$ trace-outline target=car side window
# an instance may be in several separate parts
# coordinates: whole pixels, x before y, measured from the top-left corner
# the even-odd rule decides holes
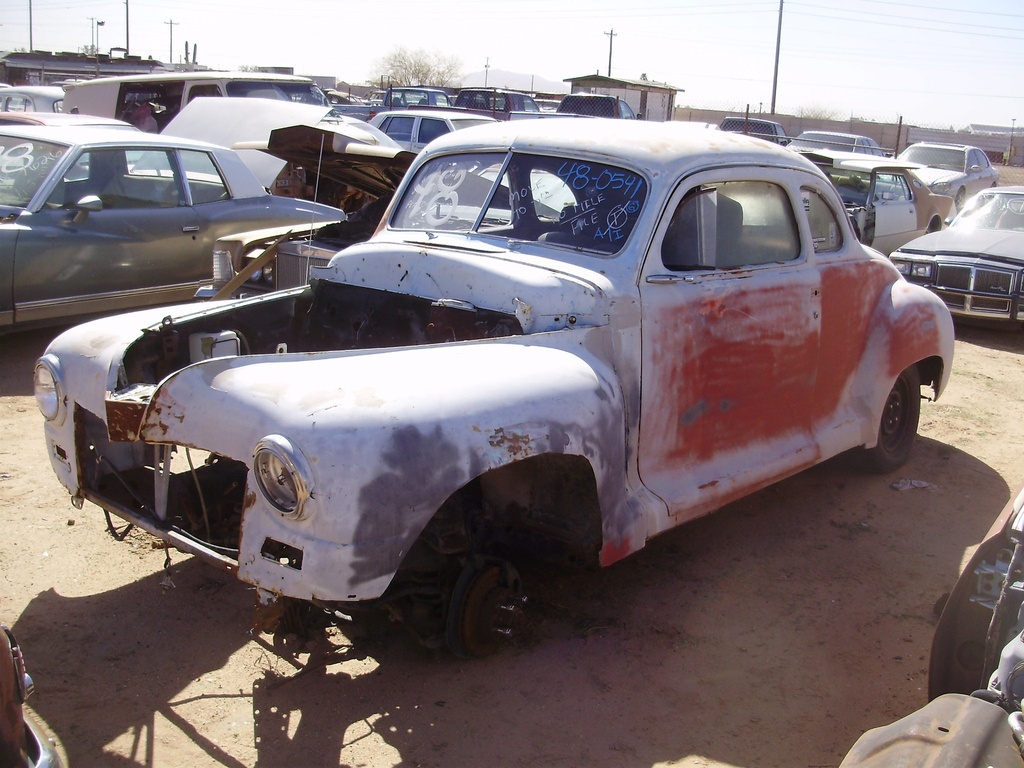
[[[423,143],[428,143],[434,139],[450,132],[447,123],[442,120],[430,118],[421,118],[419,141]]]
[[[223,97],[220,87],[216,84],[200,84],[191,86],[188,95],[188,103],[196,98],[205,97]]]
[[[168,152],[163,150],[128,150],[118,148],[84,151],[57,185],[47,202],[49,207],[74,207],[83,197],[96,196],[102,201],[104,209],[129,209],[171,207],[178,204],[177,186]]]
[[[228,199],[230,195],[226,184],[218,168],[211,155],[207,152],[196,150],[181,150],[180,155],[193,205],[198,205]]]
[[[413,137],[414,117],[394,116],[389,119],[386,127],[381,126],[387,134],[396,141],[401,142],[411,142]]]
[[[32,111],[33,106],[28,98],[24,96],[16,95],[15,96],[11,96],[6,100],[5,111],[18,112]]]
[[[690,191],[682,200],[673,215],[663,240],[661,252],[664,266],[672,271],[733,268],[791,261],[800,255],[800,242],[795,219],[788,197],[782,188],[770,182],[738,181],[704,186]]]
[[[874,197],[876,201],[891,202],[908,202],[912,200],[912,195],[906,181],[902,175],[890,173],[878,173]]]
[[[805,211],[809,222],[814,250],[817,253],[833,252],[839,250],[842,246],[843,242],[841,234],[842,230],[835,213],[819,193],[814,190],[803,188],[801,192]]]

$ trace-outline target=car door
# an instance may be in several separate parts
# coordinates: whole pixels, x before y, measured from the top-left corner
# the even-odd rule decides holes
[[[998,174],[992,167],[988,158],[982,150],[975,148],[969,150],[967,162],[967,195],[969,196],[995,185],[998,179]]]
[[[869,199],[875,210],[875,223],[874,236],[870,244],[885,255],[924,232],[919,227],[916,209],[916,202],[909,183],[902,173],[895,171],[873,171]]]
[[[784,187],[768,178],[734,175],[697,177],[673,198],[641,273],[640,294],[643,307],[639,469],[644,484],[666,502],[672,515],[688,517],[701,513],[814,461],[810,403],[814,395],[820,331],[819,276],[801,245],[796,216],[803,215]]]
[[[123,147],[83,150],[55,186],[45,205],[31,216],[17,238],[13,276],[14,321],[18,323],[121,310],[148,305],[188,300],[210,271],[210,245],[198,239],[200,220],[186,200],[174,152],[166,149],[136,149]]]

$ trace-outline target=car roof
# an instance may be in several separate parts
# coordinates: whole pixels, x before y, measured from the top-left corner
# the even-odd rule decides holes
[[[136,146],[173,147],[226,150],[217,145],[159,134],[148,133],[141,131],[127,132],[122,127],[93,125],[70,126],[66,125],[31,125],[19,126],[0,126],[0,135],[35,140],[47,141],[72,146],[122,145],[129,144]]]
[[[827,163],[836,168],[869,172],[880,168],[896,170],[915,170],[925,167],[918,163],[878,156],[827,149],[815,149],[811,150],[794,150],[798,153],[816,163]]]
[[[307,77],[274,73],[231,71],[205,71],[177,72],[169,71],[163,72],[116,76],[91,79],[68,84],[68,89],[102,83],[183,81],[190,80],[247,80],[313,83],[311,79]]]
[[[581,132],[578,120],[567,118],[502,121],[468,128],[435,139],[419,158],[425,159],[457,148],[461,150],[500,151],[507,150],[590,157],[614,164],[620,162],[648,172],[652,177],[665,175],[665,168],[671,168],[673,179],[688,168],[697,169],[734,163],[745,163],[803,169],[821,177],[821,171],[808,160],[782,146],[753,137],[724,131],[681,130],[670,122],[595,120],[588,122],[586,132]]]
[[[946,148],[963,150],[972,149],[978,149],[977,147],[970,145],[953,143],[935,142],[916,142],[905,147],[903,151],[917,147],[923,147]]]
[[[0,112],[0,126],[11,125],[54,125],[82,127],[87,126],[103,126],[139,130],[130,123],[112,118],[77,113],[26,111],[24,112]]]
[[[13,85],[11,86],[0,86],[0,93],[6,94],[15,93],[21,93],[29,95],[56,96],[57,97],[63,96],[64,90],[61,86],[19,85]]]
[[[798,135],[795,140],[810,136],[819,136],[838,137],[855,139],[862,138],[871,138],[864,135],[860,134],[818,130],[808,130],[810,131],[805,131]]]
[[[442,119],[448,119],[454,121],[464,120],[483,121],[492,121],[497,122],[494,118],[474,113],[468,113],[456,110],[412,108],[382,111],[375,114],[371,121],[371,125],[378,125],[383,118],[391,116],[403,116],[410,117],[415,116]]]

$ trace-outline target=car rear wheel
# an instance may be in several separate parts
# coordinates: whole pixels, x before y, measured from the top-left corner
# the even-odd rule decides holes
[[[884,405],[879,425],[877,444],[872,448],[866,450],[864,455],[866,467],[869,471],[880,473],[892,472],[902,466],[907,460],[917,432],[919,422],[921,401],[920,388],[920,375],[916,366],[910,366],[901,373],[895,382]]]

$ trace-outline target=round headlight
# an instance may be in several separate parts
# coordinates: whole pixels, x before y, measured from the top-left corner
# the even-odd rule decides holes
[[[59,424],[63,422],[65,411],[65,397],[62,371],[58,359],[51,355],[46,355],[37,361],[34,371],[34,393],[38,408],[46,420]]]
[[[253,454],[253,468],[256,484],[271,505],[287,518],[297,520],[304,516],[304,504],[309,497],[312,486],[312,475],[304,456],[288,439],[278,435],[269,435],[258,442]]]

